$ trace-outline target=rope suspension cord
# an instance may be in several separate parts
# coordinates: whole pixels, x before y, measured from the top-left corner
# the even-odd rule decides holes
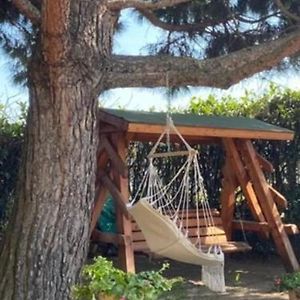
[[[201,175],[198,159],[198,152],[189,145],[177,129],[174,124],[167,112],[167,122],[166,127],[151,150],[148,156],[149,162],[149,166],[134,198],[131,205],[127,206],[129,211],[135,219],[144,234],[147,244],[151,251],[166,257],[188,263],[202,265],[202,280],[208,287],[215,291],[225,291],[224,270],[224,256],[220,246],[212,244],[208,249],[202,246],[200,230],[206,230],[208,236],[210,235],[217,236],[215,229],[213,217],[207,198],[207,194],[203,184],[203,179]],[[157,160],[169,160],[169,157],[181,156],[186,157],[183,162],[173,168],[174,173],[169,180],[162,178],[158,168]],[[176,135],[187,150],[171,152],[170,143],[167,148],[167,152],[156,152],[165,135],[167,138],[167,143],[169,143],[168,137],[171,133]],[[196,242],[192,242],[189,238],[188,226],[189,208],[191,201],[195,202],[197,223],[197,233]],[[201,218],[203,217],[205,228],[200,223],[200,206],[201,208]]]

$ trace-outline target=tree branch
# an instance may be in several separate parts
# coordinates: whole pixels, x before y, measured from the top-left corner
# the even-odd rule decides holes
[[[12,0],[12,2],[15,6],[20,12],[22,14],[28,18],[33,24],[39,24],[41,20],[41,16],[40,12],[37,7],[33,5],[30,1],[31,0]]]
[[[290,19],[299,23],[300,21],[300,17],[295,14],[291,13],[285,6],[282,2],[281,0],[275,0],[275,2],[277,6],[280,10],[284,16],[285,16],[289,19]]]
[[[163,8],[172,7],[181,4],[186,3],[192,1],[190,0],[160,0],[156,1],[146,0],[145,1],[141,0],[108,0],[107,5],[108,8],[114,10],[119,10],[128,8],[145,9],[151,10],[155,10]]]
[[[161,21],[152,11],[153,10],[143,9],[137,9],[137,11],[141,13],[147,20],[155,26],[168,31],[187,32],[203,31],[206,27],[210,26],[214,26],[224,22],[228,22],[228,19],[218,20],[205,20],[200,22],[202,23],[186,24],[172,24]]]
[[[222,88],[227,88],[240,81],[261,71],[270,69],[281,61],[283,58],[291,56],[300,50],[300,30],[297,31],[273,41],[266,42],[260,45],[246,48],[224,56],[205,60],[198,60],[186,57],[158,56],[112,56],[106,84],[106,88],[135,87],[157,87],[166,85],[166,76],[168,76],[169,87],[190,86],[206,86]]]

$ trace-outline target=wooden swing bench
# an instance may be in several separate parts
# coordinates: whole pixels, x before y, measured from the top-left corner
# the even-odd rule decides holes
[[[190,209],[188,213],[181,211],[178,215],[182,215],[184,220],[183,223],[186,230],[187,228],[189,239],[193,242],[197,241],[198,229],[200,234],[201,240],[202,249],[208,248],[210,246],[215,244],[220,245],[224,253],[244,252],[252,249],[246,242],[232,241],[228,241],[223,227],[221,218],[220,213],[217,209],[212,209],[211,211],[213,219],[213,224],[208,225],[204,218],[203,212],[200,209],[199,214],[199,229],[197,226],[197,215],[195,209]],[[132,236],[133,248],[135,252],[142,252],[149,253],[150,251],[145,240],[144,236],[142,232],[134,220],[132,220]]]
[[[266,180],[264,172],[272,172],[273,168],[271,164],[259,155],[250,140],[292,140],[294,133],[290,130],[262,122],[254,119],[234,117],[200,116],[192,114],[173,114],[172,117],[178,130],[190,144],[213,144],[218,145],[224,149],[225,159],[222,171],[223,179],[220,197],[221,211],[214,211],[213,216],[215,225],[207,228],[200,226],[201,237],[203,244],[207,246],[220,242],[224,252],[245,251],[251,249],[245,242],[231,242],[232,231],[239,230],[258,232],[263,238],[272,237],[286,269],[290,271],[299,270],[299,264],[287,235],[300,232],[295,225],[283,224],[278,208],[286,206],[286,200],[271,187]],[[137,225],[127,217],[128,212],[125,207],[129,197],[129,180],[126,156],[129,143],[134,141],[145,142],[155,142],[165,127],[165,113],[159,113],[101,109],[99,115],[100,141],[97,160],[98,167],[97,184],[98,193],[95,202],[91,224],[91,238],[95,240],[119,245],[119,259],[121,268],[131,272],[135,272],[134,251],[149,251],[143,235]],[[117,222],[118,234],[105,234],[94,229],[104,204],[105,199],[108,192],[116,199],[118,206]],[[238,187],[242,191],[254,221],[246,221],[234,220],[235,192]],[[189,238],[195,239],[198,228],[190,210],[187,224]],[[211,238],[208,232],[213,230],[219,233]]]

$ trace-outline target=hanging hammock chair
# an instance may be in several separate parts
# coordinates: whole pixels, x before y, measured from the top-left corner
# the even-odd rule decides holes
[[[201,175],[198,160],[198,152],[189,145],[178,131],[169,117],[167,119],[167,126],[148,155],[149,165],[137,192],[133,200],[128,206],[128,210],[135,220],[143,234],[150,250],[154,253],[179,261],[202,266],[202,282],[212,290],[218,292],[225,292],[224,267],[224,255],[221,248],[218,244],[218,233],[213,231],[218,227],[214,227],[214,221],[207,197],[206,191],[203,184],[203,179]],[[195,206],[197,224],[197,228],[200,229],[200,212],[202,221],[207,229],[207,234],[215,237],[216,244],[213,244],[208,247],[202,244],[199,229],[197,234],[197,238],[192,241],[188,237],[188,212],[191,205]],[[177,169],[170,180],[166,182],[165,178],[161,178],[160,171],[157,166],[157,160],[165,160],[165,163],[170,163],[170,157],[183,156],[183,162]],[[167,137],[167,145],[169,145],[169,139],[170,133],[176,134],[182,142],[186,149],[185,151],[170,151],[168,146],[168,152],[157,153],[157,149],[165,136]]]

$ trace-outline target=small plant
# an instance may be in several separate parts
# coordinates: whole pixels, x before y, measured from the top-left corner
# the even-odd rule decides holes
[[[275,278],[274,284],[278,291],[288,291],[290,300],[300,300],[300,271],[297,271],[297,272],[286,274],[280,277]]]
[[[298,271],[299,272],[289,273],[284,275],[280,277],[275,278],[274,284],[280,291],[300,289],[300,272]]]
[[[101,257],[96,258],[93,264],[85,266],[82,272],[83,280],[83,284],[76,285],[73,289],[73,297],[78,300],[89,300],[102,299],[99,297],[111,296],[111,299],[120,300],[151,300],[156,299],[162,293],[171,290],[174,284],[182,281],[181,278],[168,279],[162,276],[162,273],[168,268],[168,264],[163,264],[162,268],[158,271],[146,271],[135,274],[131,273],[127,273],[114,267],[111,261],[109,261],[105,258],[100,256]]]

